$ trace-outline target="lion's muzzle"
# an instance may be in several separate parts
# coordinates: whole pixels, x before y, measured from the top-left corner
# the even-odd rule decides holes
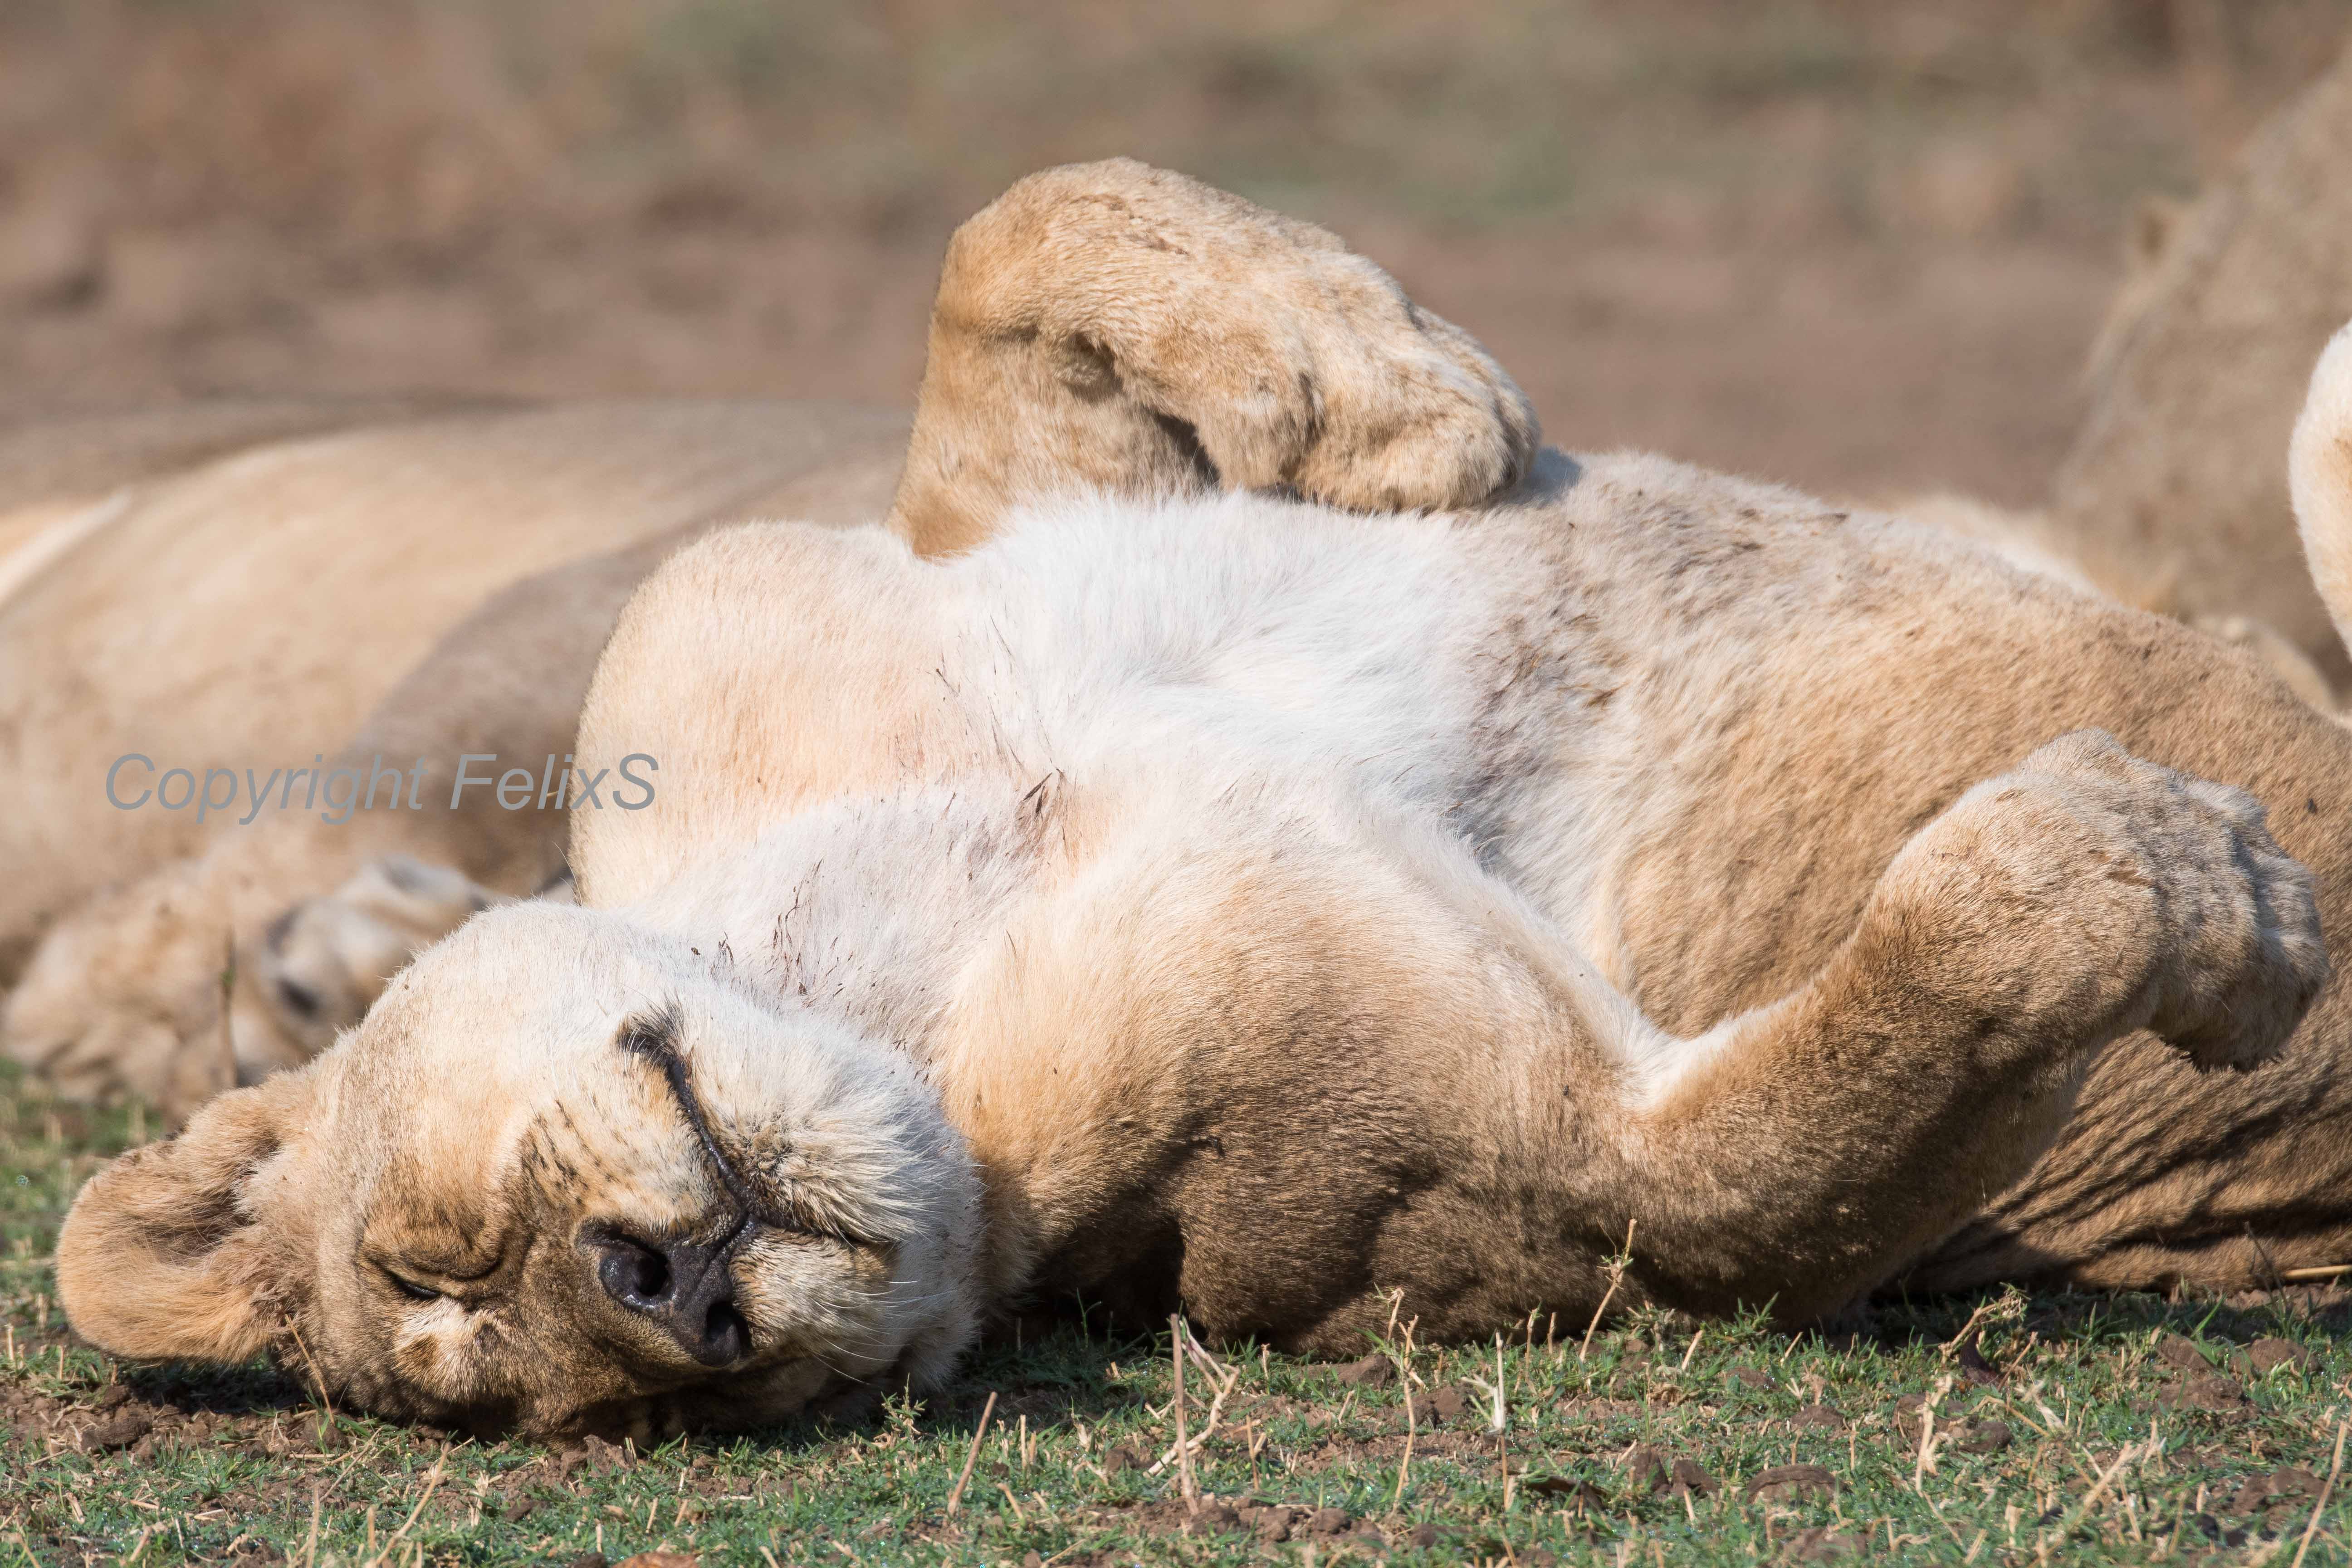
[[[717,1245],[688,1239],[656,1245],[614,1233],[593,1240],[599,1282],[614,1302],[660,1326],[689,1357],[703,1365],[719,1369],[740,1363],[751,1352],[751,1329],[738,1306],[730,1266],[744,1227]]]

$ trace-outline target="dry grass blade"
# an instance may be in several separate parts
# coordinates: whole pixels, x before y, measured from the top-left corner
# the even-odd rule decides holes
[[[391,1560],[394,1552],[433,1496],[442,1480],[449,1453],[446,1444],[426,1478],[424,1489],[416,1502],[400,1526],[386,1542],[382,1551],[370,1560],[369,1568],[375,1568]]]
[[[1179,1316],[1171,1318],[1171,1328],[1177,1337],[1176,1343],[1181,1352],[1176,1365],[1178,1438],[1145,1472],[1151,1475],[1161,1474],[1169,1464],[1175,1463],[1189,1472],[1192,1458],[1201,1452],[1219,1425],[1224,1405],[1240,1382],[1241,1369],[1220,1363],[1192,1334]],[[1185,1415],[1181,1405],[1184,1394],[1183,1363],[1188,1359],[1212,1379],[1216,1387],[1199,1433],[1187,1435]]]
[[[335,1419],[333,1405],[322,1372],[290,1319],[281,1320],[289,1335],[292,1339],[305,1363],[310,1372],[328,1421],[331,1425]]]
[[[1391,1503],[1391,1511],[1394,1512],[1401,1509],[1417,1433],[1417,1424],[1409,1388],[1406,1396],[1407,1430],[1405,1442],[1401,1458]]]
[[[1587,1360],[1591,1344],[1598,1327],[1623,1280],[1632,1260],[1631,1248],[1636,1222],[1629,1219],[1624,1247],[1619,1255],[1610,1259],[1607,1268],[1609,1281],[1607,1290],[1594,1312],[1580,1346],[1579,1361],[1581,1364]]]
[[[1923,1484],[1925,1476],[1935,1468],[1937,1449],[1939,1446],[1936,1430],[1936,1407],[1955,1384],[1951,1376],[1940,1377],[1926,1397],[1920,1411],[1920,1434],[1912,1482],[1913,1490],[1924,1496]]]
[[[2048,1562],[2053,1540],[2063,1541],[2076,1524],[2090,1515],[2116,1480],[2135,1459],[2144,1457],[2146,1450],[2140,1446],[2126,1445],[2105,1472],[2096,1477],[2095,1484],[2080,1504],[2061,1520],[2053,1531],[2042,1536],[2036,1550],[2036,1562]]]
[[[2024,1299],[2011,1289],[1989,1300],[1979,1303],[1963,1324],[1960,1330],[1937,1347],[1940,1359],[1949,1360],[1959,1354],[1982,1324],[2016,1320],[2023,1315]]]
[[[2341,1474],[2347,1423],[2339,1419],[2330,1471],[2316,1500],[2290,1568],[2301,1568],[2336,1484]]]
[[[311,1507],[309,1529],[305,1541],[302,1561],[305,1568],[316,1568],[324,1489],[323,1484],[314,1483],[311,1491]]]
[[[1197,1482],[1192,1463],[1192,1454],[1186,1432],[1185,1341],[1188,1335],[1180,1315],[1171,1315],[1171,1355],[1173,1363],[1173,1412],[1176,1433],[1175,1446],[1180,1471],[1181,1494],[1189,1509],[1197,1509],[1199,1499]]]
[[[961,1500],[976,1461],[978,1452],[992,1417],[998,1395],[992,1389],[987,1398],[981,1419],[977,1425],[961,1469],[946,1505],[946,1514],[951,1518],[959,1511]]]
[[[1238,1369],[1231,1367],[1218,1360],[1191,1331],[1188,1324],[1183,1324],[1183,1344],[1188,1358],[1215,1382],[1221,1384],[1238,1374]]]

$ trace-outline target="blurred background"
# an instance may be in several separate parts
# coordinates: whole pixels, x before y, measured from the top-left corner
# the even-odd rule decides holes
[[[2262,114],[2328,64],[2352,23],[2352,0],[1455,0],[1014,1],[988,6],[901,0],[0,0],[0,422],[226,392],[773,395],[910,401],[937,259],[953,226],[1021,173],[1058,162],[1129,153],[1330,225],[1495,349],[1532,394],[1553,440],[1582,447],[1630,443],[1847,496],[1948,484],[2000,501],[2040,500],[2080,414],[2080,374],[2147,198],[2189,194]]]

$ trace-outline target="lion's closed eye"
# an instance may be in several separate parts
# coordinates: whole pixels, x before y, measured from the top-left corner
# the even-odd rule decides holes
[[[437,1301],[446,1298],[444,1292],[422,1283],[390,1265],[377,1263],[375,1271],[395,1291],[407,1299],[421,1302]]]

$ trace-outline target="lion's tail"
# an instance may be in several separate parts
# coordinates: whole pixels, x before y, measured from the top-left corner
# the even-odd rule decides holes
[[[2341,637],[2352,647],[2352,324],[2338,331],[2320,356],[2291,443],[2289,464],[2292,500],[2309,569]]]

